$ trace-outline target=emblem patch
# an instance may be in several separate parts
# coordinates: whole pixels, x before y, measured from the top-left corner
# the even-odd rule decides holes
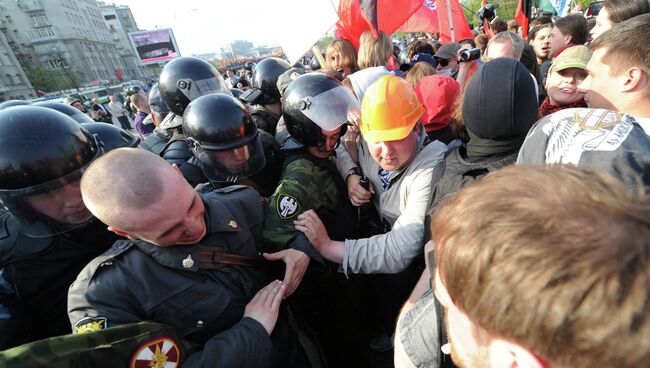
[[[131,361],[130,368],[174,368],[179,366],[180,358],[180,351],[175,341],[168,337],[164,337],[143,343],[133,355]]]
[[[80,334],[102,330],[107,328],[107,318],[103,317],[85,317],[75,323],[74,328],[76,333]]]
[[[297,199],[291,196],[283,194],[279,196],[277,202],[276,209],[281,219],[288,219],[294,216],[298,213],[300,209],[300,205]]]

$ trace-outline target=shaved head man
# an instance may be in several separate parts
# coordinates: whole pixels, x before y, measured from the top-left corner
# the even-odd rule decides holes
[[[182,364],[189,366],[201,366],[218,361],[225,366],[249,367],[270,365],[275,367],[302,366],[299,360],[305,356],[293,332],[283,319],[278,320],[279,307],[286,288],[281,281],[268,282],[265,269],[261,267],[261,236],[263,220],[262,202],[258,193],[249,187],[237,186],[202,194],[195,192],[178,170],[156,155],[145,150],[127,148],[114,150],[98,159],[87,169],[81,181],[81,191],[90,211],[109,226],[109,230],[129,238],[115,243],[111,249],[88,264],[82,271],[68,293],[68,315],[75,333],[83,333],[113,326],[149,320],[174,327],[181,337],[204,346],[200,352],[190,355]],[[277,334],[271,334],[277,323],[285,325]]]
[[[185,180],[178,169],[171,166],[160,157],[140,149],[120,149],[110,153],[90,167],[83,176],[81,184],[82,196],[90,210],[116,233],[131,238],[141,239],[157,245],[172,245],[191,244],[199,242],[206,234],[205,220],[203,216],[205,208],[199,196]],[[106,172],[121,172],[125,174],[106,181]]]

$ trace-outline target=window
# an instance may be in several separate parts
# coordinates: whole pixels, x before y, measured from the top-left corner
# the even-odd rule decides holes
[[[13,23],[13,18],[11,16],[7,15],[8,16],[5,16],[7,23]]]
[[[116,18],[117,17],[113,14],[108,14],[110,15],[105,15],[104,18],[106,20],[115,20]]]
[[[12,64],[10,60],[9,53],[8,53],[4,52],[6,53],[0,54],[0,61],[2,64],[3,65],[10,65]]]

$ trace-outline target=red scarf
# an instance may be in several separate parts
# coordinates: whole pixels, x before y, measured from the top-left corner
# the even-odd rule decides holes
[[[539,119],[547,115],[566,109],[570,108],[587,107],[587,105],[584,101],[584,99],[581,99],[575,102],[569,104],[563,105],[552,105],[548,96],[542,103],[539,110]]]

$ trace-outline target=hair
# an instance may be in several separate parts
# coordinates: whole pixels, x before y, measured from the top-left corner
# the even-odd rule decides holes
[[[498,17],[495,17],[490,24],[490,28],[494,33],[498,33],[507,31],[508,29],[508,23],[504,20]]]
[[[646,36],[650,31],[650,14],[643,14],[622,22],[606,31],[598,37],[591,43],[590,48],[595,51],[602,48],[606,50],[606,54],[603,58],[603,63],[610,65],[610,70],[613,75],[619,75],[631,67],[639,67],[645,72],[646,76],[650,76],[650,44],[646,41]],[[650,98],[650,87],[649,85],[646,95]]]
[[[507,22],[508,28],[508,30],[511,30],[516,33],[517,32],[518,32],[521,26],[518,24],[516,20],[510,20]]]
[[[478,35],[477,35],[474,40],[477,48],[478,47],[480,49],[482,54],[485,53],[486,48],[489,41],[489,37],[485,34],[483,33]]]
[[[583,15],[568,15],[559,19],[553,24],[560,30],[562,34],[567,35],[567,34],[572,36],[571,43],[580,45],[585,44],[590,37],[589,30],[586,20]]]
[[[457,42],[461,45],[469,45],[473,48],[476,48],[476,44],[473,38],[466,38],[459,41]]]
[[[147,98],[146,96],[140,93],[136,93],[132,95],[131,94],[130,100],[133,106],[137,107],[142,102],[148,103]]]
[[[527,37],[527,43],[531,43],[535,38],[538,32],[546,28],[552,28],[554,24],[550,23],[546,23],[542,24],[537,26],[538,27],[531,28],[531,29]]]
[[[547,16],[541,16],[531,21],[529,27],[531,30],[536,27],[543,25],[553,24],[553,21],[551,17]]]
[[[534,50],[532,46],[527,43],[524,47],[520,60],[520,61],[529,71],[533,75],[537,81],[538,85],[540,85],[542,81],[542,78],[540,74],[539,64],[537,62],[537,58]]]
[[[372,67],[383,66],[387,65],[392,55],[393,45],[390,38],[386,33],[382,32],[379,33],[378,37],[374,37],[371,31],[366,31],[361,35],[358,56],[358,64],[361,69]]]
[[[81,180],[81,191],[84,202],[90,211],[99,219],[107,225],[119,228],[125,225],[120,223],[121,213],[130,209],[145,209],[151,204],[157,201],[164,189],[164,184],[161,172],[174,170],[167,162],[157,155],[145,150],[133,148],[118,148],[100,157],[91,164],[85,172]]]
[[[336,51],[338,52],[341,58],[341,63],[344,65],[349,66],[352,70],[353,73],[359,70],[359,66],[357,63],[357,54],[355,49],[353,45],[348,41],[340,38],[335,38],[328,46],[326,52],[326,60],[329,66],[329,59],[331,52]]]
[[[464,121],[462,113],[464,102],[465,93],[462,89],[460,95],[456,99],[454,104],[452,108],[451,117],[449,126],[454,136],[459,139],[464,143],[468,143],[470,139],[469,134],[464,124]]]
[[[510,43],[513,47],[513,56],[518,60],[521,58],[523,51],[525,45],[523,39],[518,35],[508,31],[498,33],[491,39],[489,41],[487,45],[486,53],[489,53],[489,49],[491,44],[498,43]]]
[[[650,296],[647,289],[650,282],[650,198],[643,192],[632,192],[621,182],[609,174],[584,168],[511,166],[490,174],[480,181],[448,198],[432,216],[431,225],[438,271],[454,305],[464,312],[472,322],[489,335],[518,343],[554,367],[638,367],[646,365],[650,355]]]
[[[436,74],[436,70],[430,63],[426,62],[417,62],[407,73],[405,78],[412,86],[414,89],[416,86],[418,81],[422,78],[426,76],[434,75]]]
[[[646,0],[607,0],[603,7],[607,9],[608,19],[613,24],[617,24],[642,14],[650,13],[650,3]]]
[[[427,54],[434,55],[435,53],[432,45],[425,40],[421,39],[415,41],[408,46],[407,56],[408,60],[412,59],[414,55],[421,53],[425,53]]]

